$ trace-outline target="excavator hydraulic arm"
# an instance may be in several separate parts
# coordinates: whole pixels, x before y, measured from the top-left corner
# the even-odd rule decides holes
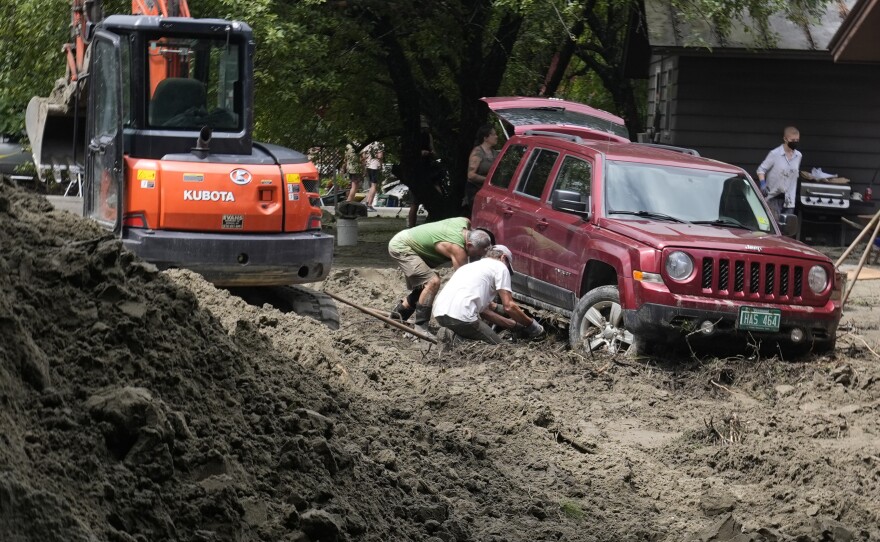
[[[168,17],[191,17],[186,0],[132,0],[132,14],[137,15],[150,15]]]

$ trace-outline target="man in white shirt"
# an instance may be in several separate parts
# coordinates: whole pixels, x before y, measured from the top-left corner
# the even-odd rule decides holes
[[[512,295],[510,272],[513,258],[510,250],[505,245],[493,245],[481,260],[464,265],[456,271],[434,301],[433,314],[438,324],[465,338],[484,341],[493,344],[501,344],[503,339],[488,324],[494,324],[506,329],[520,328],[527,338],[536,338],[544,332],[543,327],[535,320],[526,315],[514,301]],[[502,303],[495,303],[496,294]]]

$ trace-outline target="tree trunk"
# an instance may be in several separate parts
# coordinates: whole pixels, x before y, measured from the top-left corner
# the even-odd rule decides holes
[[[572,28],[569,34],[563,39],[556,52],[546,75],[545,80],[540,93],[541,96],[553,97],[557,91],[559,87],[576,49],[577,41],[581,36],[585,29],[585,25],[582,19],[579,19]]]

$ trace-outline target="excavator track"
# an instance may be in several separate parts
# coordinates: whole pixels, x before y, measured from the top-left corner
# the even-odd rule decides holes
[[[290,312],[310,317],[322,323],[331,329],[335,330],[339,328],[340,323],[338,309],[334,300],[324,293],[302,286],[269,286],[265,287],[236,287],[228,289],[232,294],[242,298],[249,304],[259,306],[268,304],[285,313]]]

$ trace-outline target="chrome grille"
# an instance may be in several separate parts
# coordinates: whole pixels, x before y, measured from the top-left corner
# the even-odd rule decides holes
[[[720,297],[731,297],[737,294],[744,294],[752,298],[777,300],[781,297],[801,298],[804,270],[802,266],[790,263],[763,262],[761,255],[741,258],[724,256],[701,258],[700,281],[704,294],[713,294]]]

